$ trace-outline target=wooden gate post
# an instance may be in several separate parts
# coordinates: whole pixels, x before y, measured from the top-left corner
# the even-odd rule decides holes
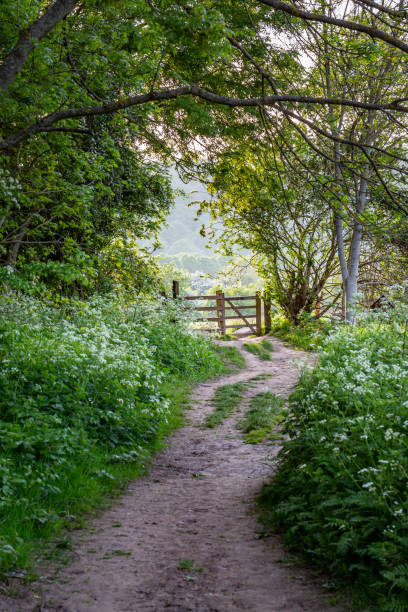
[[[173,298],[175,299],[179,297],[179,281],[177,280],[173,280],[172,284],[172,288]]]
[[[269,333],[271,330],[272,325],[271,322],[271,304],[268,298],[264,298],[264,315],[265,333]]]
[[[217,290],[216,293],[217,297],[216,300],[216,304],[218,323],[218,328],[221,335],[225,335],[226,331],[225,312],[225,299],[224,294],[222,290]]]
[[[256,291],[256,331],[257,335],[261,335],[262,331],[262,304],[260,295],[260,291]]]

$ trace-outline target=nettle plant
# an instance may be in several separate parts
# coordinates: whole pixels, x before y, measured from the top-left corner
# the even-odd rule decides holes
[[[279,459],[279,468],[273,483],[265,492],[265,499],[273,510],[274,520],[284,528],[289,545],[304,550],[316,562],[341,577],[347,577],[382,610],[405,610],[408,603],[408,569],[406,553],[408,541],[408,346],[407,339],[408,306],[397,302],[395,308],[361,317],[357,328],[346,324],[330,334],[315,370],[302,376],[290,402],[291,413],[286,427],[291,439],[285,444]]]

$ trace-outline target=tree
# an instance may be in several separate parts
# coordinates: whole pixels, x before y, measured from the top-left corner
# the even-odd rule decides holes
[[[47,141],[47,146],[31,147],[9,158],[9,168],[1,174],[2,197],[5,204],[0,222],[0,262],[19,270],[25,274],[38,276],[56,289],[67,291],[77,290],[88,292],[94,289],[100,262],[100,252],[106,249],[112,254],[115,245],[123,241],[154,237],[163,223],[173,202],[173,195],[165,169],[160,164],[142,162],[126,141],[126,133],[120,133],[111,123],[99,120],[99,125],[92,125],[93,137],[83,142],[69,134],[55,135]]]
[[[389,154],[404,154],[400,144],[401,131],[388,116],[379,116],[373,111],[364,114],[340,106],[325,116],[316,112],[315,124],[319,118],[325,122],[332,139],[332,152],[329,138],[320,138],[316,145],[326,158],[331,158],[336,191],[333,203],[338,255],[343,282],[345,298],[345,318],[350,322],[355,322],[360,258],[366,211],[373,223],[374,203],[370,195],[384,188],[386,198],[392,202],[396,201],[387,185],[389,176],[384,180],[385,173],[389,173]],[[375,103],[391,92],[396,96],[401,95],[406,85],[405,75],[401,74],[394,48],[372,48],[368,59],[366,49],[361,47],[361,41],[352,35],[343,40],[343,36],[333,32],[331,27],[324,24],[318,30],[309,35],[309,56],[315,61],[309,77],[314,88],[318,87],[323,95],[331,96],[347,90],[352,97],[358,96],[369,103]],[[342,53],[333,50],[340,41]],[[349,237],[348,253],[345,244],[345,236]],[[363,80],[366,84],[362,92],[360,87]]]
[[[235,39],[231,32],[238,32],[243,44],[256,41],[250,26],[279,29],[282,25],[282,15],[290,15],[295,23],[306,24],[318,22],[363,35],[406,54],[408,46],[404,39],[405,31],[401,26],[406,11],[389,9],[374,3],[353,2],[350,13],[356,20],[337,17],[342,4],[334,0],[323,5],[329,7],[329,14],[311,12],[277,0],[251,0],[250,7],[211,0],[205,2],[162,2],[158,7],[152,2],[123,0],[113,9],[108,2],[88,2],[80,5],[74,0],[58,0],[41,13],[42,3],[29,4],[27,0],[19,10],[8,0],[3,10],[8,16],[8,27],[3,28],[3,61],[0,67],[0,83],[10,96],[27,89],[27,60],[34,51],[45,68],[42,73],[42,93],[54,102],[42,110],[41,117],[27,122],[30,113],[24,114],[24,127],[15,129],[19,122],[14,123],[12,132],[0,142],[0,149],[6,150],[37,134],[63,129],[80,129],[76,120],[84,117],[117,112],[137,106],[149,109],[151,102],[159,103],[190,95],[215,104],[237,107],[279,106],[279,102],[330,105],[347,105],[368,110],[408,112],[401,98],[388,98],[377,103],[360,101],[357,97],[342,97],[318,96],[304,92],[296,94],[276,90],[270,95],[240,97],[238,84],[225,90],[225,79],[221,80],[222,94],[214,91],[214,60],[232,69],[237,60],[230,47]],[[63,99],[62,109],[57,103],[57,97],[51,87],[56,74],[71,78],[77,85]],[[106,86],[112,80],[121,83],[120,96],[117,89]],[[264,58],[274,51],[273,44],[269,44],[268,53],[260,53]],[[78,87],[82,90],[82,98],[72,95]],[[97,54],[97,62],[89,62],[89,57]],[[384,22],[382,12],[387,14],[388,21]],[[55,71],[55,64],[64,70]],[[19,21],[24,16],[24,28]],[[74,104],[80,100],[86,104]]]
[[[268,129],[278,141],[283,126],[288,124],[310,149],[336,166],[334,146],[340,147],[342,173],[350,161],[359,167],[346,172],[345,190],[338,203],[338,221],[344,219],[345,196],[354,175],[368,173],[381,183],[390,171],[403,172],[398,163],[406,163],[405,153],[368,135],[367,121],[386,123],[388,132],[400,138],[406,128],[406,12],[392,0],[381,3],[360,0],[344,4],[337,0],[308,2],[301,8],[294,2],[251,0],[247,3],[187,0],[171,1],[122,0],[114,6],[103,0],[88,0],[83,3],[57,0],[52,4],[22,0],[19,4],[6,0],[1,9],[7,17],[0,28],[1,75],[4,94],[0,102],[0,132],[6,197],[0,219],[3,226],[31,190],[33,202],[42,198],[48,190],[46,174],[54,191],[68,190],[73,150],[89,150],[100,137],[95,126],[108,121],[122,143],[141,152],[139,160],[151,153],[192,165],[207,149],[214,156],[228,139],[260,138]],[[343,72],[347,62],[368,66],[379,59],[392,58],[394,85],[381,87],[373,98],[358,90],[356,76],[350,88]],[[87,159],[82,157],[77,172],[88,177],[82,184],[85,200],[102,181],[88,175]],[[328,56],[330,60],[329,71],[337,86],[328,92],[316,76]],[[20,235],[31,222],[31,205],[24,204],[26,213],[12,238],[20,254]],[[50,199],[46,202],[48,225],[66,204]],[[29,168],[38,167],[36,188],[24,182],[21,167]],[[347,113],[343,133],[339,134],[331,117]],[[55,150],[51,168],[39,158]],[[310,57],[312,40],[323,53]],[[346,284],[351,288],[350,305],[355,285],[353,272]],[[291,151],[292,163],[299,151]],[[374,74],[371,91],[377,87]],[[321,178],[327,190],[328,177]],[[331,182],[341,180],[338,172]],[[316,71],[308,69],[310,60]],[[79,194],[75,180],[73,192]],[[355,119],[360,129],[352,128]],[[395,204],[393,193],[387,197]],[[10,178],[18,180],[11,186]]]
[[[379,115],[371,107],[388,96],[401,99],[405,94],[406,87],[405,64],[401,66],[395,49],[378,45],[369,45],[353,34],[346,36],[335,31],[331,25],[337,20],[333,16],[337,3],[321,3],[321,13],[327,12],[328,19],[318,19],[318,26],[308,28],[301,22],[296,28],[291,21],[285,32],[297,41],[309,64],[303,75],[301,86],[325,99],[358,98],[368,111],[364,112],[345,104],[329,109],[317,106],[309,107],[306,115],[281,102],[278,108],[293,132],[289,135],[284,131],[282,122],[276,114],[264,109],[262,113],[266,137],[273,142],[273,146],[285,151],[287,170],[305,178],[311,169],[302,153],[305,144],[326,162],[313,179],[315,190],[320,183],[323,198],[330,185],[332,192],[331,198],[337,237],[337,246],[346,300],[345,316],[350,322],[354,322],[362,235],[367,219],[373,226],[376,206],[370,192],[384,192],[377,201],[388,207],[396,208],[406,213],[403,200],[398,198],[398,192],[390,188],[392,173],[403,179],[406,172],[405,151],[401,144],[401,137],[407,125],[403,122],[396,123],[392,114]],[[273,91],[277,91],[278,81],[271,71],[264,68],[248,50],[235,41],[235,45]],[[299,89],[298,73],[289,74],[291,87]],[[357,15],[364,21],[364,10]],[[361,88],[361,82],[367,83],[365,89]],[[303,142],[299,143],[299,134]]]
[[[316,200],[317,194],[312,185],[306,181],[300,182],[297,176],[290,178],[279,152],[268,148],[260,150],[259,144],[249,153],[247,144],[244,157],[242,148],[227,153],[208,168],[211,178],[211,190],[214,196],[210,202],[203,202],[202,207],[210,210],[214,220],[221,220],[225,227],[221,234],[216,233],[216,238],[228,253],[237,245],[251,250],[254,255],[255,266],[265,282],[266,294],[277,303],[289,320],[298,325],[303,314],[310,314],[317,303],[321,301],[326,284],[336,271],[336,242],[329,201]]]

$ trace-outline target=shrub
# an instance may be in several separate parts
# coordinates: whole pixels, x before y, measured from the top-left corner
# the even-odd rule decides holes
[[[18,562],[24,563],[32,541],[37,537],[46,537],[64,523],[71,521],[74,513],[89,509],[103,493],[141,467],[148,451],[156,442],[172,416],[173,408],[165,390],[178,379],[192,381],[221,372],[223,366],[205,339],[191,335],[173,307],[150,302],[140,302],[124,309],[111,300],[95,299],[91,302],[74,307],[69,303],[59,308],[44,305],[31,298],[3,298],[0,306],[0,567],[7,568]]]
[[[396,312],[391,322],[375,317],[356,328],[344,326],[330,336],[321,354],[320,362],[315,370],[302,376],[290,403],[290,417],[286,428],[291,438],[280,453],[277,475],[261,496],[274,522],[285,530],[287,543],[292,547],[300,549],[315,562],[352,584],[373,603],[375,610],[406,610],[408,606],[408,568],[407,563],[408,521],[408,348],[405,341],[406,323],[401,325]]]
[[[282,316],[277,316],[272,321],[271,334],[291,343],[296,347],[305,350],[316,350],[322,347],[328,334],[333,328],[333,326],[328,319],[320,319],[316,321],[303,321],[300,325],[296,326]]]

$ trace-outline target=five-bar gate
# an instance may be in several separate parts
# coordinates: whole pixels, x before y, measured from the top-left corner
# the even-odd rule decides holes
[[[238,329],[243,327],[248,328],[255,334],[260,335],[262,332],[262,309],[264,316],[264,323],[265,331],[269,331],[271,327],[270,304],[266,301],[261,299],[261,295],[259,291],[255,295],[249,296],[226,296],[222,290],[218,290],[215,295],[197,296],[187,296],[181,299],[192,301],[204,301],[207,303],[203,306],[197,305],[193,308],[204,315],[196,317],[196,321],[203,322],[216,322],[219,333],[224,335],[227,329],[231,328]],[[173,298],[179,297],[178,281],[173,281]],[[212,328],[205,331],[215,331]]]

